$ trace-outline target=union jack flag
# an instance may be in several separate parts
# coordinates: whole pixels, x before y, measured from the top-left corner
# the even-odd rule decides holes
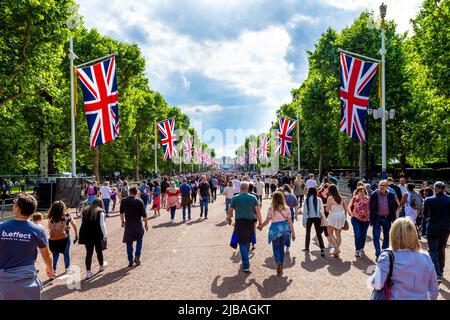
[[[183,149],[185,157],[185,163],[190,163],[192,159],[193,155],[194,148],[193,145],[193,139],[191,138],[187,138],[183,139],[183,145],[184,149]]]
[[[202,164],[203,160],[203,156],[202,147],[200,146],[196,148],[195,149],[195,156],[194,154],[195,162],[198,164]]]
[[[256,164],[257,162],[258,154],[258,150],[257,146],[252,144],[251,146],[250,144],[249,157],[249,163],[252,164]]]
[[[340,55],[341,73],[340,86],[341,114],[340,131],[345,133],[355,141],[365,141],[365,123],[367,108],[369,102],[369,98],[374,76],[377,70],[378,63],[363,61],[345,54],[341,51]]]
[[[291,148],[293,130],[296,124],[296,121],[285,118],[278,118],[279,125],[279,129],[277,135],[277,143],[276,152],[282,156],[289,157],[290,155],[290,146]]]
[[[89,131],[90,143],[91,148],[117,139],[120,125],[119,120],[119,111],[117,85],[115,63],[115,56],[91,66],[77,69],[77,74],[80,81],[83,93],[85,114],[87,119]]]
[[[163,148],[164,154],[164,160],[171,159],[178,153],[176,146],[177,136],[175,132],[175,118],[171,118],[157,123],[157,125]]]
[[[259,155],[259,159],[263,161],[268,161],[268,155],[270,139],[268,139],[266,135],[262,135],[260,139],[260,144],[259,151],[260,149]]]

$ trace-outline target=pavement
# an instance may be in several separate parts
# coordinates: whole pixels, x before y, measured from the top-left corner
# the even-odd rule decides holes
[[[193,300],[214,299],[233,299],[256,300],[265,299],[300,300],[304,299],[319,300],[367,300],[371,293],[368,283],[370,271],[374,270],[375,258],[370,227],[365,250],[367,255],[360,258],[354,257],[354,241],[352,228],[342,232],[343,236],[340,259],[333,258],[327,248],[325,257],[321,257],[319,247],[312,242],[309,255],[303,252],[305,237],[305,229],[301,224],[301,215],[295,225],[297,239],[293,243],[285,258],[284,271],[280,277],[276,275],[271,245],[267,242],[268,225],[262,232],[257,231],[257,240],[256,249],[251,256],[251,273],[247,274],[239,271],[241,261],[239,251],[230,247],[229,242],[233,228],[225,223],[224,197],[220,196],[217,201],[211,204],[207,220],[199,218],[200,208],[196,206],[192,208],[192,220],[182,224],[182,210],[177,210],[175,224],[170,225],[170,213],[162,208],[160,217],[156,217],[149,211],[149,229],[144,238],[140,267],[128,268],[125,244],[122,243],[123,232],[117,212],[107,219],[108,239],[108,249],[103,253],[108,265],[105,271],[97,272],[99,267],[94,253],[92,270],[96,275],[91,279],[85,280],[86,271],[84,265],[85,251],[84,246],[76,244],[71,249],[73,275],[63,275],[64,267],[62,254],[59,259],[56,279],[50,282],[45,274],[42,258],[38,258],[37,264],[44,284],[43,299],[49,300],[60,299],[90,300],[105,299],[169,299]],[[450,300],[450,249],[446,248],[447,266],[444,276],[445,280],[440,286],[439,299]],[[263,219],[266,215],[270,200],[263,200]],[[422,239],[421,243],[422,249],[427,250],[426,239]],[[77,217],[76,221],[79,226],[81,222]],[[313,229],[312,238],[316,234]]]

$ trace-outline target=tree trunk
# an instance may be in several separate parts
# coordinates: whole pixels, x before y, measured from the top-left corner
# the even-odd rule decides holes
[[[322,172],[323,155],[323,148],[321,144],[320,149],[319,166],[318,171],[319,169],[318,178],[320,180]]]
[[[404,152],[402,152],[400,156],[400,161],[401,171],[405,172],[406,168],[406,156]]]
[[[94,150],[93,165],[93,174],[95,177],[95,181],[96,179],[98,183],[102,182],[100,181],[99,164],[99,154],[100,156],[99,146],[95,146]]]
[[[136,150],[134,166],[134,171],[135,181],[139,181],[139,170],[140,152],[140,140],[138,136],[137,139]]]
[[[47,157],[48,155],[48,162],[47,166],[48,170],[48,174],[55,174],[56,172],[54,162],[54,152],[56,148],[55,148],[52,146],[50,146],[48,150]]]

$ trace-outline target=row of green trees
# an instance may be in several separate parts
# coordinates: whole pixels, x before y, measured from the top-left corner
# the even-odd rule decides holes
[[[77,15],[75,0],[28,0],[24,1],[4,0],[0,4],[0,174],[23,173],[37,173],[39,166],[39,146],[42,141],[48,145],[48,174],[71,170],[70,84],[68,52],[70,31],[65,23]],[[190,127],[189,117],[178,108],[169,106],[162,95],[152,89],[145,74],[145,60],[137,44],[119,41],[100,34],[94,29],[87,30],[80,19],[78,27],[73,31],[74,51],[78,57],[75,65],[117,51],[117,75],[121,126],[118,140],[91,149],[86,119],[84,115],[81,88],[77,90],[78,97],[76,121],[76,139],[77,171],[98,176],[102,173],[127,172],[138,178],[141,173],[154,172],[154,159],[155,121],[175,116],[177,128],[184,128],[199,141],[198,134]],[[161,148],[158,152],[158,171],[163,172],[179,167],[169,161],[164,161]]]
[[[395,120],[387,120],[387,161],[398,162],[402,169],[408,166],[418,167],[438,164],[450,167],[450,14],[450,1],[425,0],[418,15],[411,21],[414,32],[412,36],[397,33],[395,21],[385,21],[386,43],[386,109],[396,109]],[[298,112],[300,118],[301,168],[327,169],[347,167],[359,168],[360,145],[339,131],[340,112],[339,83],[339,48],[372,57],[380,57],[381,35],[379,27],[373,27],[375,19],[373,12],[365,11],[350,25],[339,33],[330,28],[320,36],[312,51],[308,51],[309,71],[306,79],[299,87],[292,90],[292,102],[281,106],[277,111],[277,116],[283,116],[295,119]],[[368,116],[367,133],[367,143],[369,158],[367,162],[372,169],[381,163],[381,121]],[[283,168],[297,167],[296,163],[298,151],[295,132],[292,146],[292,159],[282,158],[279,165]],[[378,72],[377,72],[370,100],[370,107],[379,108]],[[277,128],[278,123],[274,122],[273,128]],[[361,153],[366,154],[364,148]]]

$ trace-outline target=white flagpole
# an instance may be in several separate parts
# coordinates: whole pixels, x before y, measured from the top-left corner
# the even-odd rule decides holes
[[[75,135],[75,115],[74,108],[75,110],[74,91],[74,73],[73,75],[74,67],[74,59],[77,58],[73,51],[73,37],[71,33],[70,38],[70,46],[69,53],[68,57],[70,61],[70,75],[71,97],[71,127],[72,149],[72,177],[76,177],[76,156]]]

